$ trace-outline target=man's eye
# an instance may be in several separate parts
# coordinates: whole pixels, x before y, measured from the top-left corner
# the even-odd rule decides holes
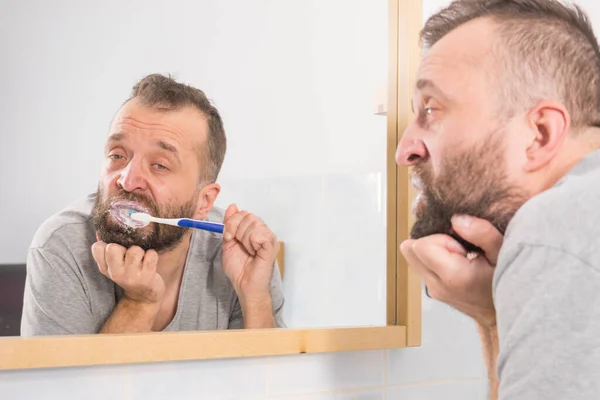
[[[157,169],[167,171],[168,169],[168,168],[161,164],[154,164],[154,165]]]
[[[438,108],[430,106],[427,106],[423,108],[423,110],[424,114],[428,117],[432,116],[435,112],[439,110]]]
[[[121,160],[125,158],[121,155],[117,154],[110,154],[109,157],[110,159],[115,160]]]

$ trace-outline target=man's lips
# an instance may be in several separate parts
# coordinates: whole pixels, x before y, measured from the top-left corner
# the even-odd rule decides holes
[[[142,222],[138,221],[131,218],[131,210],[138,212],[142,212],[150,214],[150,210],[146,207],[137,202],[133,201],[127,201],[121,200],[119,201],[115,201],[111,206],[110,213],[111,217],[117,221],[121,225],[136,229],[145,227],[147,225]]]
[[[130,209],[134,210],[138,212],[150,213],[149,209],[138,202],[134,201],[122,200],[117,200],[111,204],[111,209]]]

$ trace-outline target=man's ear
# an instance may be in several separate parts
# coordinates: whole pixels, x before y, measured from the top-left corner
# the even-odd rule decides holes
[[[203,187],[202,188],[199,193],[195,218],[198,219],[202,219],[206,217],[213,206],[220,192],[220,185],[213,183],[214,184],[209,184]]]
[[[544,101],[537,104],[527,115],[528,122],[532,133],[531,142],[526,150],[527,160],[525,167],[528,172],[532,172],[541,168],[548,164],[558,153],[568,134],[571,122],[569,113],[563,105],[557,102],[551,101]]]

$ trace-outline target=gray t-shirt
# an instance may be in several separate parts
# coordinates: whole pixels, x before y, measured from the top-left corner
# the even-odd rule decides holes
[[[94,226],[90,215],[96,195],[90,195],[48,219],[38,230],[29,248],[27,260],[27,273],[21,329],[22,336],[98,333],[124,293],[120,287],[100,273],[91,253],[91,246],[96,240]],[[243,329],[243,318],[239,301],[231,283],[222,270],[222,235],[200,230],[193,230],[180,290],[176,314],[164,331],[184,331],[230,329]],[[271,283],[273,310],[278,326],[284,327],[282,319],[283,296],[279,269],[276,263]],[[224,215],[222,210],[213,208],[206,220],[223,222]]]
[[[495,273],[493,285],[500,345],[498,368],[500,382],[499,395],[500,400],[523,400],[552,399],[569,400],[600,399],[600,262],[600,151],[595,151],[586,157],[552,188],[533,198],[520,208],[507,230]]]

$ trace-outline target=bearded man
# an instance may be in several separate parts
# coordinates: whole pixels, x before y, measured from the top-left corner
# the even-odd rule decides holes
[[[232,205],[224,212],[213,206],[220,190],[216,180],[225,156],[226,138],[220,114],[202,91],[161,75],[149,75],[136,84],[130,97],[118,111],[111,124],[104,152],[104,162],[97,191],[48,219],[38,230],[28,251],[26,284],[21,328],[22,336],[102,333],[267,328],[283,326],[282,315],[283,299],[279,270],[276,266],[278,243],[275,236],[259,218]],[[160,218],[189,218],[225,223],[222,233],[152,223],[144,227],[134,227],[127,219],[131,212],[144,212]]]
[[[600,51],[587,15],[578,7],[556,0],[456,0],[429,19],[420,35],[425,52],[417,72],[414,101],[416,120],[407,127],[397,150],[397,163],[413,167],[415,186],[421,191],[414,208],[416,218],[411,237],[400,246],[410,266],[423,278],[430,295],[473,317],[479,328],[490,378],[490,398],[507,400],[562,399],[600,399],[600,302],[594,300],[600,288]]]

